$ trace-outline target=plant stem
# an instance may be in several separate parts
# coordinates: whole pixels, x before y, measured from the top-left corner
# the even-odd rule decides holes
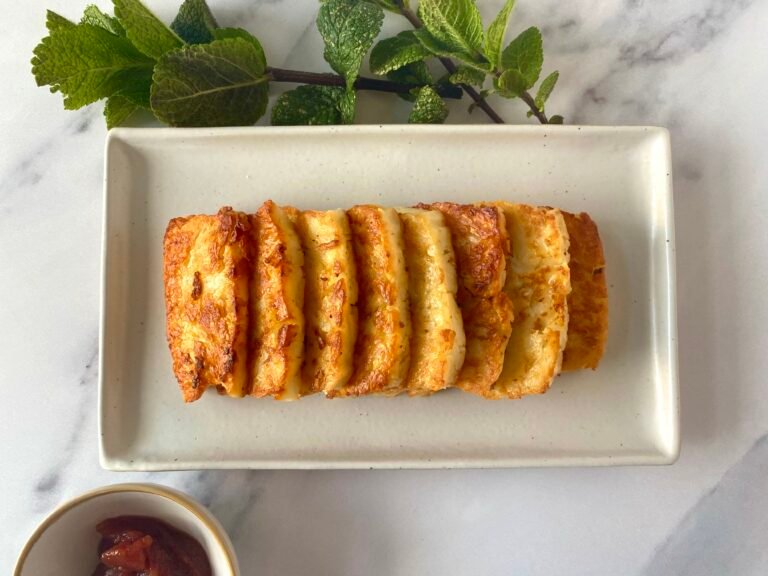
[[[495,111],[488,103],[472,86],[465,84],[460,84],[462,89],[493,122],[499,124],[505,124],[504,120]],[[422,28],[423,24],[419,17],[410,9],[405,7],[401,2],[397,2],[402,15],[409,21],[414,28]],[[447,71],[452,74],[456,72],[457,67],[451,59],[444,57],[439,57],[439,60]]]
[[[539,120],[541,124],[547,124],[549,123],[548,119],[543,111],[539,110],[535,103],[534,98],[526,91],[519,96],[529,107],[534,116]]]
[[[495,123],[504,124],[503,120],[477,91],[471,86],[465,84],[461,84],[462,89],[472,98],[479,108],[483,110]],[[548,124],[548,120],[545,114],[538,109],[534,100],[528,92],[524,92],[521,98],[529,107],[533,115],[543,124]],[[405,7],[400,1],[396,1],[402,15],[411,23],[414,28],[423,28],[423,23],[417,15],[410,9]],[[451,59],[444,57],[439,57],[439,59],[448,72],[452,74],[456,71],[457,67]]]
[[[316,85],[346,87],[346,81],[342,76],[330,73],[317,73],[268,67],[267,71],[272,81]],[[367,90],[403,94],[408,94],[413,89],[422,87],[422,85],[397,83],[385,80],[363,77],[359,77],[355,82],[354,86],[356,90]],[[434,86],[435,91],[444,98],[458,99],[462,97],[461,89],[454,86]]]

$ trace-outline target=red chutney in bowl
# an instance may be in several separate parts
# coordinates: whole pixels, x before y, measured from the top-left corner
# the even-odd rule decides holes
[[[96,529],[102,536],[98,550],[100,562],[91,576],[213,576],[207,554],[198,541],[187,533],[176,528],[156,518],[145,516],[119,516],[104,520],[97,525]]]

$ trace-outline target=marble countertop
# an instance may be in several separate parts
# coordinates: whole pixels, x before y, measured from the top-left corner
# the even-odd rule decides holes
[[[325,472],[219,471],[164,473],[111,473],[98,467],[96,426],[98,302],[104,126],[99,105],[76,112],[63,111],[60,97],[35,87],[28,64],[33,47],[43,35],[46,7],[75,18],[86,1],[32,0],[16,11],[0,38],[0,69],[5,87],[0,94],[0,424],[0,572],[8,574],[23,543],[35,526],[58,502],[97,485],[126,481],[151,481],[177,487],[203,500],[223,522],[238,549],[244,576],[323,574],[346,575],[464,574],[585,575],[612,574],[762,575],[768,573],[768,332],[768,301],[764,295],[768,277],[768,126],[764,109],[768,80],[765,33],[768,26],[768,3],[745,0],[587,0],[565,3],[554,0],[520,0],[512,27],[543,26],[547,70],[560,69],[561,79],[548,107],[575,124],[657,124],[671,129],[673,146],[679,294],[679,351],[682,398],[682,456],[674,466],[644,468]],[[260,36],[272,63],[287,67],[324,71],[319,38],[313,24],[317,6],[314,0],[211,1],[221,22],[245,27]],[[402,121],[404,110],[392,97],[365,95],[362,122]],[[510,122],[528,122],[519,102],[500,102],[498,108]],[[485,122],[481,115],[466,116],[464,104],[453,104],[451,122]],[[179,0],[149,3],[169,20]],[[498,9],[501,0],[479,0],[486,19]],[[405,24],[387,15],[386,30],[391,33]]]

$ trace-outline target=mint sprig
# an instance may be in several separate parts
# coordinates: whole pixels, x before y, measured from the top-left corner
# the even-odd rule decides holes
[[[493,93],[506,98],[521,98],[541,123],[563,123],[559,114],[548,118],[544,107],[559,78],[559,72],[550,73],[539,85],[534,98],[531,94],[541,75],[543,57],[541,31],[529,27],[502,50],[506,28],[516,0],[507,0],[489,26],[485,29],[474,0],[420,0],[417,16],[406,0],[322,0],[316,23],[324,44],[324,57],[336,74],[296,71],[270,67],[259,40],[241,28],[221,28],[205,0],[184,0],[170,27],[155,16],[140,0],[114,0],[114,17],[89,4],[78,23],[50,11],[45,15],[48,34],[35,49],[31,67],[37,83],[63,95],[65,108],[74,109],[106,98],[105,115],[108,127],[118,126],[142,108],[151,111],[159,121],[175,126],[251,125],[265,113],[270,82],[287,82],[301,84],[277,98],[271,117],[275,125],[353,123],[358,90],[375,90],[394,93],[414,103],[410,122],[443,122],[448,112],[443,98],[459,98],[463,90],[473,101],[471,108],[479,107],[495,122],[504,123],[488,102]],[[415,28],[381,40],[371,49],[382,28],[385,10],[405,17]],[[426,63],[436,57],[448,72],[435,82]],[[369,67],[374,74],[386,76],[386,80],[360,76],[361,66],[370,51]]]

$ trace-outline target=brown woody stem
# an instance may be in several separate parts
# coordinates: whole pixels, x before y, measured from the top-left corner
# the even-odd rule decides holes
[[[268,67],[267,72],[272,81],[279,82],[345,87],[346,83],[342,76],[330,73],[317,73]],[[422,87],[422,85],[397,83],[385,80],[363,77],[359,77],[354,84],[355,89],[377,91],[401,94],[408,94],[413,89]],[[460,99],[462,95],[458,87],[447,85],[443,86],[434,86],[435,90],[442,98]]]

